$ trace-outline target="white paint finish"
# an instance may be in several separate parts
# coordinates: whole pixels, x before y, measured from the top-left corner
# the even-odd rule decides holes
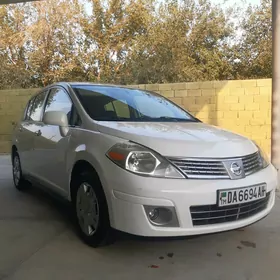
[[[99,126],[98,128],[102,133],[118,137],[136,142],[152,149],[165,156],[180,157],[212,157],[217,158],[241,156],[256,152],[258,150],[251,141],[242,136],[230,132],[220,128],[201,123],[169,123],[165,122],[161,123],[149,122],[151,123],[143,122],[132,123],[126,122],[99,122]]]
[[[276,171],[272,165],[262,170],[238,180],[222,179],[201,180],[187,179],[176,179],[145,177],[126,171],[107,158],[106,154],[111,147],[120,142],[134,141],[151,149],[164,156],[178,157],[217,158],[239,157],[257,152],[257,148],[251,140],[219,128],[201,123],[159,122],[140,123],[132,122],[96,122],[90,119],[72,91],[68,89],[70,95],[82,119],[82,127],[70,127],[67,136],[62,135],[59,126],[49,125],[43,123],[33,123],[27,128],[30,133],[40,130],[42,134],[35,136],[30,148],[26,148],[27,139],[18,138],[20,133],[16,129],[13,143],[18,145],[20,154],[25,153],[23,164],[30,167],[28,171],[47,187],[70,199],[70,183],[72,170],[76,162],[80,160],[86,161],[94,167],[100,178],[107,199],[111,225],[115,228],[130,233],[147,236],[172,236],[208,233],[232,229],[246,225],[256,221],[269,213],[274,203],[273,194],[267,209],[252,217],[240,221],[204,227],[193,227],[190,214],[189,207],[193,205],[216,204],[217,190],[243,187],[266,182],[268,191],[274,192],[277,183]],[[180,224],[180,228],[156,227],[152,226],[147,220],[143,205],[158,205],[175,206]],[[114,191],[119,195],[113,195]]]

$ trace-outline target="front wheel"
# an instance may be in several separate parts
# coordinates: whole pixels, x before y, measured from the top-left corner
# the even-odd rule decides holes
[[[104,193],[100,181],[94,175],[90,173],[85,174],[81,175],[73,181],[75,193],[74,198],[73,205],[75,212],[76,223],[78,228],[79,234],[84,242],[89,245],[93,247],[97,247],[113,242],[113,232],[110,226],[108,210],[105,194]]]
[[[18,153],[16,151],[13,156],[13,180],[15,188],[21,191],[27,189],[30,185],[30,183],[26,180],[24,178],[22,172],[20,158]]]

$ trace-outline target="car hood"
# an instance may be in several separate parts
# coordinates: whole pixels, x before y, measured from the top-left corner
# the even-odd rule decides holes
[[[179,157],[234,157],[246,155],[256,152],[257,149],[253,142],[246,138],[217,127],[201,123],[159,122],[98,122],[98,128],[100,132],[135,142],[145,146],[156,151],[164,156]]]

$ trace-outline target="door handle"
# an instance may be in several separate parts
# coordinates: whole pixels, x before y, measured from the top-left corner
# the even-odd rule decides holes
[[[41,130],[39,130],[35,132],[36,137],[37,136],[41,136],[42,134]]]

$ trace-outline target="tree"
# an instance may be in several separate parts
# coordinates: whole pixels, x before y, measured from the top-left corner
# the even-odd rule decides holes
[[[34,20],[28,27],[26,34],[26,41],[28,45],[25,50],[28,54],[28,61],[29,69],[32,73],[38,85],[46,85],[53,82],[63,80],[69,80],[73,79],[78,80],[84,75],[84,67],[81,54],[80,45],[83,39],[80,33],[80,6],[78,2],[74,0],[70,1],[59,1],[51,0],[46,2],[33,2],[30,12]]]
[[[0,74],[0,88],[9,87],[22,87],[31,86],[30,76],[27,70],[26,60],[25,53],[25,43],[22,39],[25,30],[26,24],[25,26],[26,18],[25,20],[23,5],[14,5],[8,6],[0,6],[0,23],[1,21],[0,30],[0,65],[1,69]]]
[[[262,0],[260,5],[254,7],[250,6],[247,10],[244,17],[241,28],[243,33],[240,42],[235,47],[235,70],[237,74],[236,78],[265,78],[272,77],[272,21],[271,0]]]
[[[228,62],[226,58],[226,43],[231,33],[230,25],[226,21],[223,11],[217,6],[212,5],[210,1],[204,0],[198,2],[193,0],[179,1],[171,1],[160,4],[158,11],[149,24],[147,32],[140,39],[134,49],[132,61],[128,60],[128,70],[131,66],[133,71],[127,71],[132,74],[131,81],[143,83],[168,82],[172,82],[221,79],[226,78],[229,72]]]
[[[151,10],[151,5],[148,1],[140,0],[127,1],[121,0],[110,0],[106,1],[96,0],[91,0],[90,2],[92,9],[91,15],[84,17],[81,25],[85,36],[85,46],[84,50],[85,56],[85,62],[87,65],[87,74],[89,79],[95,81],[109,82],[114,81],[119,81],[124,74],[121,70],[124,64],[130,57],[130,53],[137,43],[139,38],[146,32],[148,20]]]
[[[230,14],[219,5],[214,5],[212,0],[169,0],[163,1],[147,0],[49,0],[14,5],[0,6],[0,64],[1,68],[0,79],[0,88],[42,86],[58,81],[87,81],[125,84],[146,83],[185,82],[203,80],[220,80],[240,78],[258,78],[271,77],[272,50],[271,39],[271,12],[269,0],[263,0],[259,6],[251,6],[242,14],[243,10],[231,9],[236,13]],[[241,18],[241,24],[236,23],[237,18]]]

